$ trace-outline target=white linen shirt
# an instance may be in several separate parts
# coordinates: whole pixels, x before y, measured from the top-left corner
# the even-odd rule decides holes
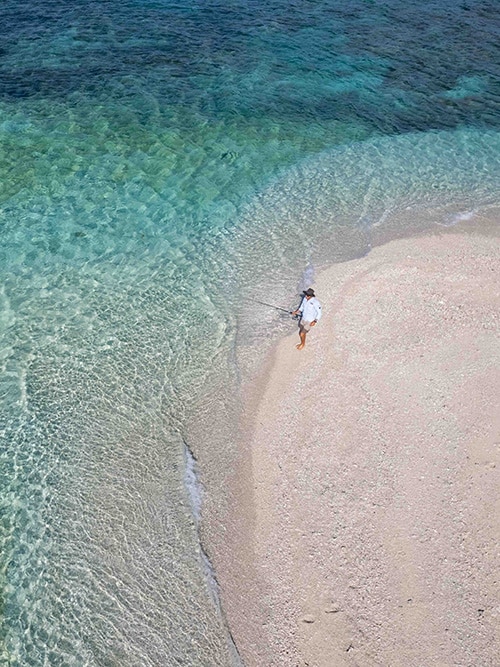
[[[322,312],[320,303],[316,297],[312,297],[310,300],[304,297],[299,308],[299,310],[301,313],[302,320],[305,322],[319,321],[321,318]]]

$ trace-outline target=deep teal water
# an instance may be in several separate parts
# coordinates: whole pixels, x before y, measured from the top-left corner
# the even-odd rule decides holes
[[[2,637],[1,665],[230,665],[225,628],[211,596],[186,486],[183,444],[195,415],[217,411],[207,399],[213,386],[235,388],[240,370],[235,364],[235,346],[253,346],[252,316],[246,307],[264,284],[270,301],[293,305],[297,286],[316,267],[365,253],[378,238],[410,234],[426,226],[450,224],[499,204],[499,3],[469,0],[414,3],[395,0],[205,2],[55,1],[48,3],[5,0],[0,23],[0,321]],[[211,469],[232,460],[232,441],[201,437],[189,445]],[[273,313],[256,313],[273,327]]]

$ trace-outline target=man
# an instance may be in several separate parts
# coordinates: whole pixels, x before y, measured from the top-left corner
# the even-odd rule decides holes
[[[299,329],[300,343],[296,346],[298,350],[302,350],[305,346],[306,340],[306,336],[310,329],[315,326],[320,319],[322,314],[321,305],[316,297],[313,289],[309,288],[303,292],[303,299],[298,309],[291,314],[296,315],[300,315]]]

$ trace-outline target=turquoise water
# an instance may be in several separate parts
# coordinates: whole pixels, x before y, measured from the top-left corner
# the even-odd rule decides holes
[[[288,323],[248,306],[264,287],[270,302],[294,306],[298,287],[323,265],[361,255],[380,240],[475,216],[499,204],[499,24],[497,3],[484,1],[407,3],[401,0],[329,2],[117,2],[5,2],[0,25],[0,322],[2,637],[0,665],[43,665],[228,665],[237,663],[200,551],[197,521],[185,481],[185,444],[192,419],[226,410],[242,369],[234,362],[258,342],[254,318],[282,331]],[[222,493],[216,470],[235,460],[230,430],[217,440],[202,434],[188,444],[203,465],[209,494]],[[223,386],[219,407],[213,406],[212,388]]]

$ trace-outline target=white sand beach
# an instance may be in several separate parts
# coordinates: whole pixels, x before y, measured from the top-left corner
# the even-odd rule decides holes
[[[241,466],[233,480],[240,498],[227,529],[229,548],[215,557],[228,622],[246,667],[453,666],[494,667],[500,654],[500,606],[498,576],[500,533],[500,239],[471,232],[392,241],[363,258],[335,266],[323,273],[314,287],[325,312],[320,324],[308,335],[306,348],[299,353],[296,334],[281,341],[254,388],[244,421]]]

